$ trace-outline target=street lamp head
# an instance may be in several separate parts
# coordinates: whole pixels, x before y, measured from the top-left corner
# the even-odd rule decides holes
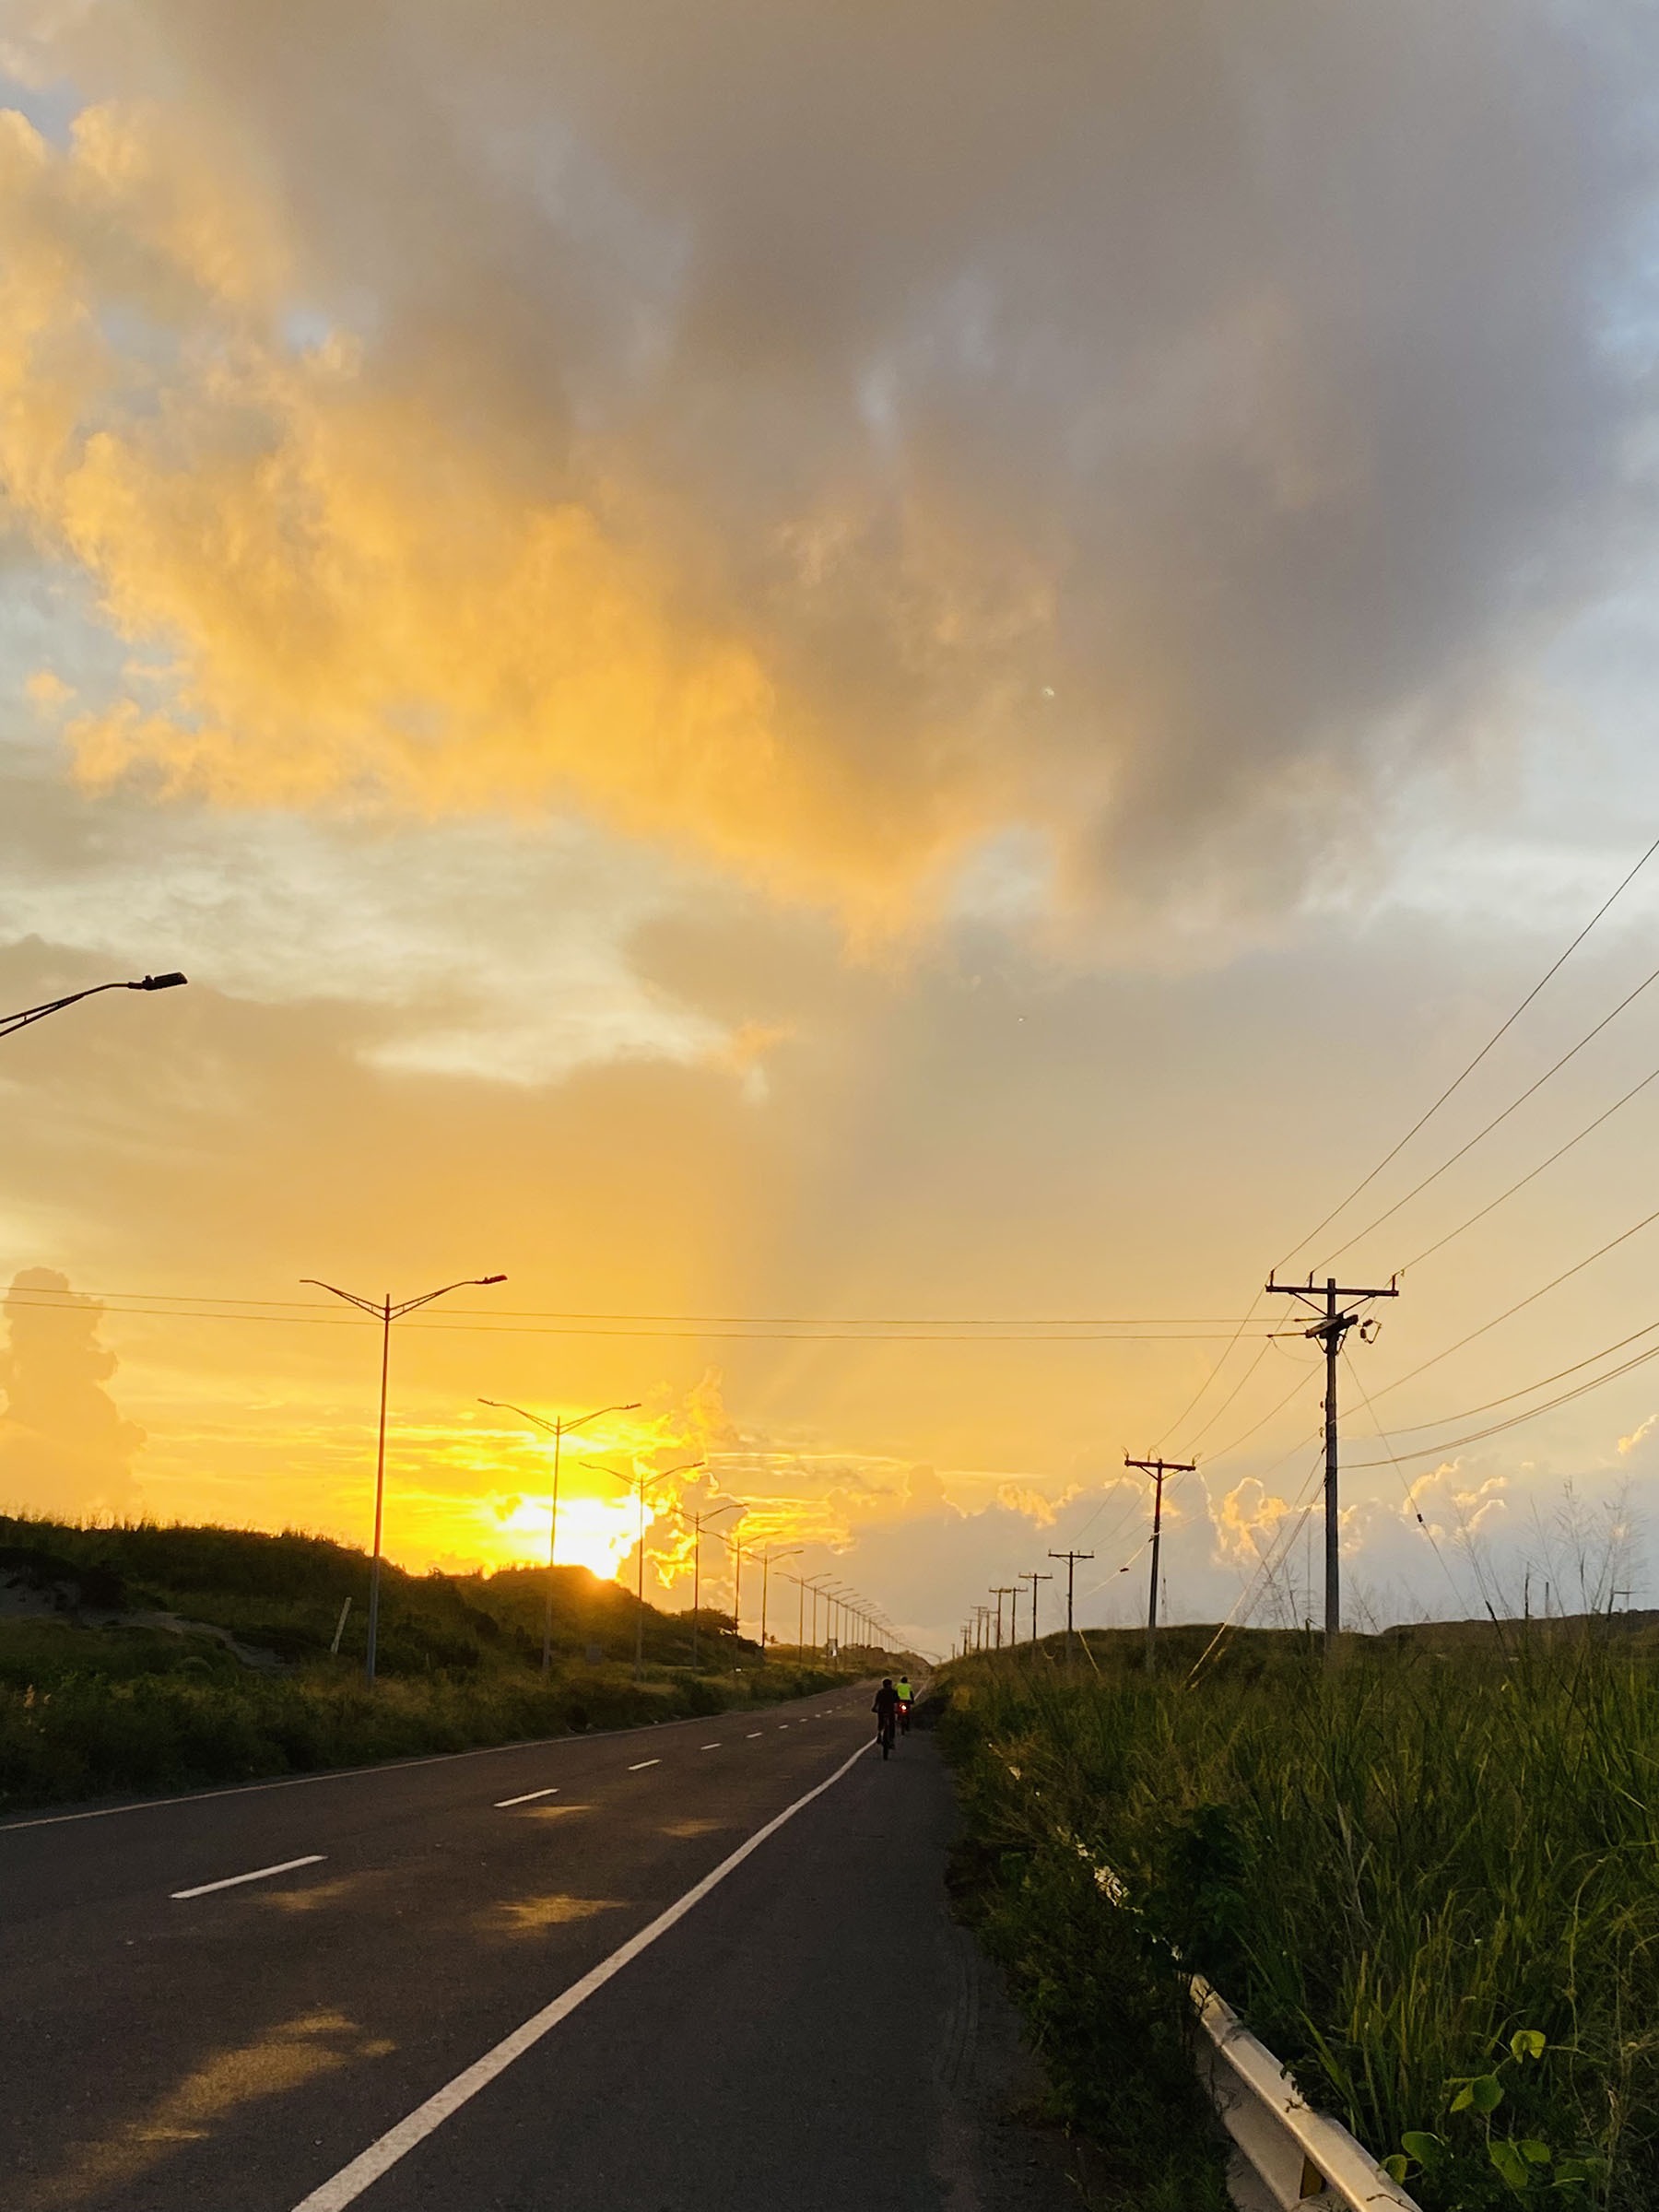
[[[140,981],[129,982],[126,987],[130,989],[150,992],[186,985],[188,979],[182,972],[171,971],[158,975],[147,975]]]
[[[498,1284],[505,1281],[508,1277],[503,1274],[495,1274],[480,1278],[473,1278],[475,1287],[481,1287]]]

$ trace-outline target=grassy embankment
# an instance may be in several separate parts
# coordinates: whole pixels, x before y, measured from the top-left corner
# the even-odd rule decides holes
[[[1312,2102],[1341,2118],[1378,2157],[1411,2151],[1405,2184],[1430,2212],[1486,2212],[1529,2202],[1568,2212],[1632,2212],[1659,2204],[1659,1659],[1653,1640],[1557,1622],[1549,1632],[1352,1638],[1344,1666],[1328,1676],[1304,1638],[1253,1632],[1189,1685],[1205,1631],[1166,1633],[1161,1677],[1147,1681],[1135,1636],[1091,1637],[1097,1666],[1065,1679],[1052,1645],[1034,1656],[963,1662],[949,1670],[946,1742],[958,1765],[969,1832],[958,1864],[965,1907],[1007,1966],[1067,2115],[1102,2145],[1112,2171],[1105,2199],[1143,2212],[1220,2206],[1219,2173],[1193,2088],[1185,1976],[1203,1972],[1291,2069]]]
[[[691,1668],[689,1617],[645,1608],[644,1680],[631,1679],[637,1610],[632,1594],[576,1567],[557,1571],[552,1673],[540,1675],[546,1571],[511,1569],[490,1576],[409,1575],[383,1567],[376,1688],[362,1685],[368,1562],[363,1553],[316,1536],[141,1524],[94,1529],[0,1518],[0,1814],[110,1793],[161,1791],[703,1713],[804,1693],[835,1680],[808,1654],[772,1654],[766,1665],[725,1614],[701,1613],[698,1667]],[[337,1658],[328,1650],[347,1598],[353,1600]],[[192,1624],[180,1631],[145,1615]]]

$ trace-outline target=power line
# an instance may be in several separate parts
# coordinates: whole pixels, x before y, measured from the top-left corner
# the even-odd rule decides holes
[[[1560,955],[1488,1041],[1432,1103],[1375,1166],[1321,1222],[1299,1241],[1276,1264],[1275,1272],[1327,1229],[1390,1164],[1461,1087],[1570,959],[1659,849],[1659,839],[1655,839]]]
[[[1407,1509],[1430,1544],[1455,1600],[1461,1605],[1464,1601],[1427,1521],[1418,1508],[1390,1438],[1384,1430],[1368,1393],[1358,1367],[1344,1347],[1345,1361],[1400,1482]]]
[[[564,1322],[652,1323],[777,1327],[1007,1329],[1102,1329],[1134,1327],[1233,1328],[1234,1316],[866,1317],[687,1313],[456,1307],[455,1314]],[[62,1292],[43,1286],[16,1285],[5,1290],[3,1296],[40,1300],[145,1300],[158,1306],[183,1303],[206,1307],[253,1307],[286,1312],[328,1312],[326,1301],[225,1297],[203,1293],[100,1290]]]
[[[1275,1340],[1271,1334],[1263,1343],[1255,1358],[1231,1391],[1190,1440],[1189,1448],[1194,1448],[1232,1404],[1253,1377]]]
[[[1166,1441],[1179,1430],[1203,1398],[1220,1372],[1256,1312],[1262,1300],[1258,1291],[1246,1313],[1238,1324],[1230,1339],[1201,1382],[1197,1390],[1159,1439],[1156,1448],[1161,1450]]]
[[[1411,1447],[1399,1456],[1407,1459],[1441,1456],[1532,1420],[1591,1393],[1659,1357],[1659,1347],[1653,1347],[1615,1369],[1543,1404],[1475,1431],[1426,1447]],[[1356,1467],[1375,1467],[1387,1463],[1377,1461],[1355,1463]]]
[[[1638,997],[1659,980],[1659,968],[1655,968],[1647,977],[1551,1066],[1497,1115],[1409,1191],[1329,1255],[1331,1261],[1338,1258],[1403,1208],[1455,1164],[1533,1096]],[[1638,1090],[1645,1085],[1637,1085]]]
[[[1659,1321],[1655,1321],[1568,1367],[1489,1400],[1436,1419],[1403,1425],[1389,1432],[1397,1436],[1441,1429],[1512,1401],[1573,1374],[1651,1334],[1659,1326]]]
[[[1654,1069],[1544,1160],[1483,1207],[1407,1263],[1407,1267],[1416,1267],[1470,1229],[1569,1152],[1615,1113],[1659,1078],[1659,1068]]]
[[[947,1343],[1045,1345],[1049,1346],[1206,1342],[1216,1340],[1195,1333],[1145,1330],[1128,1333],[1077,1329],[1064,1334],[1035,1329],[954,1331],[914,1328],[899,1331],[784,1328],[779,1329],[666,1328],[645,1325],[621,1328],[503,1322],[474,1324],[455,1320],[410,1325],[419,1333],[502,1334],[647,1341],[764,1341],[792,1343],[834,1342],[873,1344]],[[182,1303],[162,1307],[130,1304],[104,1304],[109,1316],[261,1324],[271,1325],[365,1326],[322,1312],[234,1311],[206,1307],[194,1311]],[[28,1302],[28,1311],[86,1312],[87,1293],[65,1297],[37,1297]]]
[[[1658,1207],[1533,1292],[1404,1375],[1383,1385],[1375,1395],[1388,1394],[1532,1304],[1659,1218]]]

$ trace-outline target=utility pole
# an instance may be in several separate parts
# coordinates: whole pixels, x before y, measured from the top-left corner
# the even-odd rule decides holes
[[[1002,1601],[1005,1595],[1012,1600],[1018,1598],[1018,1586],[993,1586],[989,1594],[996,1597],[995,1620],[995,1648],[1001,1650],[1003,1642],[1003,1607]]]
[[[1031,1596],[1032,1612],[1031,1622],[1031,1644],[1034,1649],[1038,1641],[1037,1627],[1038,1599],[1037,1584],[1041,1581],[1054,1579],[1052,1573],[1028,1571],[1020,1575],[1019,1581],[1030,1581],[1032,1584]]]
[[[1063,1552],[1051,1550],[1048,1556],[1067,1561],[1067,1571],[1065,1661],[1069,1669],[1073,1654],[1075,1567],[1077,1560],[1092,1560],[1095,1555],[1073,1550]]]
[[[1280,1285],[1270,1276],[1266,1292],[1302,1299],[1319,1316],[1302,1334],[1322,1343],[1327,1362],[1324,1406],[1325,1509],[1325,1665],[1335,1665],[1341,1625],[1339,1534],[1339,1463],[1337,1420],[1337,1363],[1347,1331],[1359,1324],[1362,1341],[1372,1341],[1381,1324],[1374,1316],[1362,1323],[1348,1303],[1399,1296],[1396,1275],[1386,1288],[1340,1288],[1333,1276],[1316,1289],[1311,1273],[1306,1286]]]
[[[1135,1459],[1125,1453],[1124,1465],[1152,1476],[1155,1483],[1155,1502],[1146,1651],[1146,1671],[1149,1677],[1155,1671],[1159,1600],[1159,1572],[1161,1535],[1161,1509],[1165,1477],[1170,1474],[1196,1472],[1195,1463],[1169,1463],[1160,1458]]]

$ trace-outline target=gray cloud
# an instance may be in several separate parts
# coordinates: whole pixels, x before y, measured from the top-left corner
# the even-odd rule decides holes
[[[914,872],[1019,820],[1053,837],[1072,895],[1138,900],[1176,853],[1221,900],[1275,902],[1366,830],[1376,793],[1457,742],[1474,706],[1646,540],[1626,477],[1650,344],[1641,268],[1653,200],[1652,22],[1543,5],[1365,5],[918,6],[865,16],[707,6],[323,8],[153,4],[88,8],[63,57],[88,88],[193,100],[292,223],[294,304],[364,338],[369,384],[421,409],[455,464],[509,476],[528,500],[586,501],[619,542],[650,541],[683,621],[745,640],[775,688],[781,744],[826,812],[853,810],[877,865]]]

